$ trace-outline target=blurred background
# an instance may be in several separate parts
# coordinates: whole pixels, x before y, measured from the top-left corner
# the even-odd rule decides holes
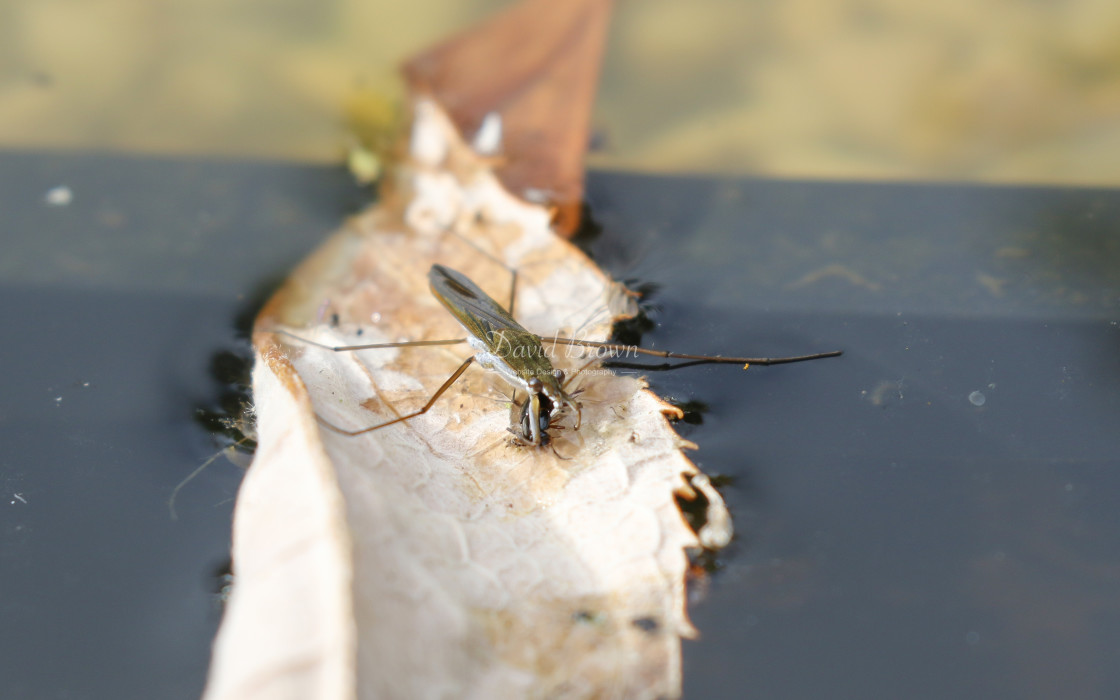
[[[1120,4],[1101,0],[916,3],[903,0],[643,0],[617,3],[594,120],[596,132],[593,167],[646,171],[750,174],[796,178],[940,180],[1110,185],[1120,181]],[[4,0],[0,5],[0,148],[88,150],[337,163],[354,143],[355,134],[376,134],[400,115],[403,91],[394,71],[401,59],[507,5],[507,0],[326,0],[314,3],[297,0]]]

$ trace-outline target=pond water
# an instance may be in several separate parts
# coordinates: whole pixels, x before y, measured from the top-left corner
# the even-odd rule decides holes
[[[703,636],[685,646],[685,697],[1114,697],[1120,693],[1120,463],[1117,300],[1120,296],[1120,193],[1103,190],[821,183],[665,178],[592,173],[588,195],[599,234],[587,236],[590,250],[613,274],[652,287],[645,345],[691,352],[785,355],[842,348],[843,358],[775,368],[700,367],[650,374],[655,390],[694,409],[680,430],[701,447],[693,456],[707,472],[720,475],[740,533],[730,547],[710,561],[711,577],[697,586],[692,618]],[[197,421],[198,409],[214,410],[228,388],[213,372],[242,350],[245,314],[279,276],[366,199],[340,170],[322,167],[8,153],[0,155],[0,203],[9,231],[0,273],[3,373],[0,388],[0,689],[2,697],[197,698],[218,620],[232,504],[242,471],[220,459],[179,492],[177,521],[166,505],[176,485],[221,446]],[[47,192],[64,184],[72,194],[66,206],[45,202]]]
[[[716,572],[692,613],[702,639],[686,645],[686,697],[1108,698],[1120,694],[1120,433],[1118,302],[1120,298],[1120,193],[1104,190],[649,179],[622,176],[592,179],[590,196],[605,230],[598,245],[610,267],[662,288],[653,296],[661,323],[646,343],[703,352],[774,354],[843,348],[843,359],[752,370],[740,377],[713,366],[652,375],[655,390],[707,406],[702,424],[682,431],[701,445],[694,458],[707,470],[727,476],[724,494],[736,515],[739,538],[718,558]]]
[[[238,319],[276,276],[292,265],[362,200],[342,169],[18,153],[0,153],[0,208],[5,218],[5,255],[0,264],[0,355],[6,367],[0,382],[0,698],[192,698],[200,695],[221,610],[219,594],[229,556],[230,518],[242,469],[218,460],[179,492],[175,521],[167,504],[176,486],[221,446],[199,422],[199,411],[215,412],[229,388],[223,358],[248,349]],[[70,190],[69,205],[50,205],[44,197],[61,186]]]

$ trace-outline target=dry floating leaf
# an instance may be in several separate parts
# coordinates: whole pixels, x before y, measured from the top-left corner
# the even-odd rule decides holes
[[[260,447],[237,500],[233,553],[237,578],[215,650],[207,697],[665,697],[680,694],[680,637],[693,634],[685,613],[686,549],[726,544],[731,526],[718,495],[679,450],[689,445],[675,434],[664,417],[677,411],[645,390],[642,381],[593,370],[561,348],[555,364],[568,372],[583,404],[581,430],[557,431],[553,451],[509,444],[509,390],[488,373],[473,367],[425,414],[395,426],[353,437],[320,427],[315,415],[347,429],[368,426],[421,406],[470,351],[466,346],[403,348],[334,353],[260,330],[282,325],[322,343],[345,344],[462,337],[463,331],[426,289],[427,270],[435,262],[466,273],[498,300],[508,294],[510,273],[480,251],[486,251],[520,272],[516,316],[532,332],[606,339],[612,318],[603,305],[613,286],[578,250],[550,233],[548,211],[510,197],[434,104],[423,100],[416,107],[411,169],[398,199],[350,222],[297,270],[258,318],[254,380]],[[710,501],[708,522],[699,537],[683,520],[674,495],[694,497],[698,487]]]
[[[206,698],[675,697],[681,692],[680,638],[694,634],[685,612],[686,551],[727,544],[731,522],[719,495],[679,450],[686,446],[665,419],[680,413],[645,390],[643,381],[602,371],[576,348],[560,346],[553,358],[582,404],[582,427],[553,431],[552,450],[514,445],[507,430],[518,409],[497,375],[472,366],[426,414],[381,430],[350,437],[325,428],[320,420],[348,429],[365,428],[418,409],[468,356],[468,346],[413,347],[336,353],[272,333],[282,328],[315,342],[338,345],[463,337],[463,330],[428,291],[428,269],[437,262],[466,274],[497,300],[508,299],[512,269],[519,271],[515,317],[532,332],[605,341],[619,308],[634,301],[553,230],[571,230],[582,189],[582,155],[609,0],[581,0],[559,4],[529,0],[485,27],[478,43],[454,38],[406,67],[417,100],[408,162],[378,208],[351,221],[298,268],[257,319],[253,381],[260,445],[235,506],[233,553],[236,580],[214,651]],[[676,498],[695,499],[708,503],[706,524],[696,534],[683,519]],[[528,21],[543,25],[543,42],[529,37]],[[458,134],[472,134],[473,151]]]

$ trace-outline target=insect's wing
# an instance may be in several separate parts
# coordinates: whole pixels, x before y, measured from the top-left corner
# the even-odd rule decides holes
[[[441,265],[434,264],[429,273],[429,280],[432,293],[456,318],[473,335],[493,345],[495,332],[513,330],[523,333],[528,333],[505,309],[463,274]]]

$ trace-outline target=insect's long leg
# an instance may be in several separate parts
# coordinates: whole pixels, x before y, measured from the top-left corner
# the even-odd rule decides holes
[[[172,521],[178,520],[176,508],[176,500],[179,493],[187,484],[193,480],[221,456],[231,452],[235,452],[237,447],[244,444],[253,438],[245,436],[235,442],[229,445],[216,452],[176,485],[171,494],[167,503]]]
[[[405,347],[452,345],[464,343],[468,339],[464,338],[442,340],[399,341],[399,342],[378,343],[355,345],[333,346],[309,339],[282,329],[268,329],[269,332],[289,337],[310,345],[336,352]]]
[[[668,362],[653,365],[645,363],[620,361],[607,359],[601,366],[613,369],[630,369],[642,371],[667,371],[683,369],[691,367],[712,364],[710,360],[694,360],[674,363]]]
[[[597,357],[592,359],[580,366],[571,377],[581,376],[586,369],[597,361]],[[577,412],[577,422],[573,429],[578,431],[582,423],[582,407],[578,400],[575,404]],[[574,399],[578,395],[584,392],[584,388],[579,388],[569,392],[569,396]]]
[[[770,358],[726,357],[688,354],[640,348],[633,346],[603,342],[555,337],[541,337],[542,343],[555,343],[559,344],[592,347],[620,353],[635,353],[672,359],[695,360],[714,363],[774,365],[820,359],[839,356],[843,351],[834,351],[797,356]]]
[[[421,409],[403,416],[378,424],[357,430],[347,430],[334,425],[316,414],[316,417],[321,424],[335,432],[349,436],[354,436],[366,433],[398,423],[426,413],[439,398],[467,369],[474,360],[474,355],[467,358],[439,388]]]

